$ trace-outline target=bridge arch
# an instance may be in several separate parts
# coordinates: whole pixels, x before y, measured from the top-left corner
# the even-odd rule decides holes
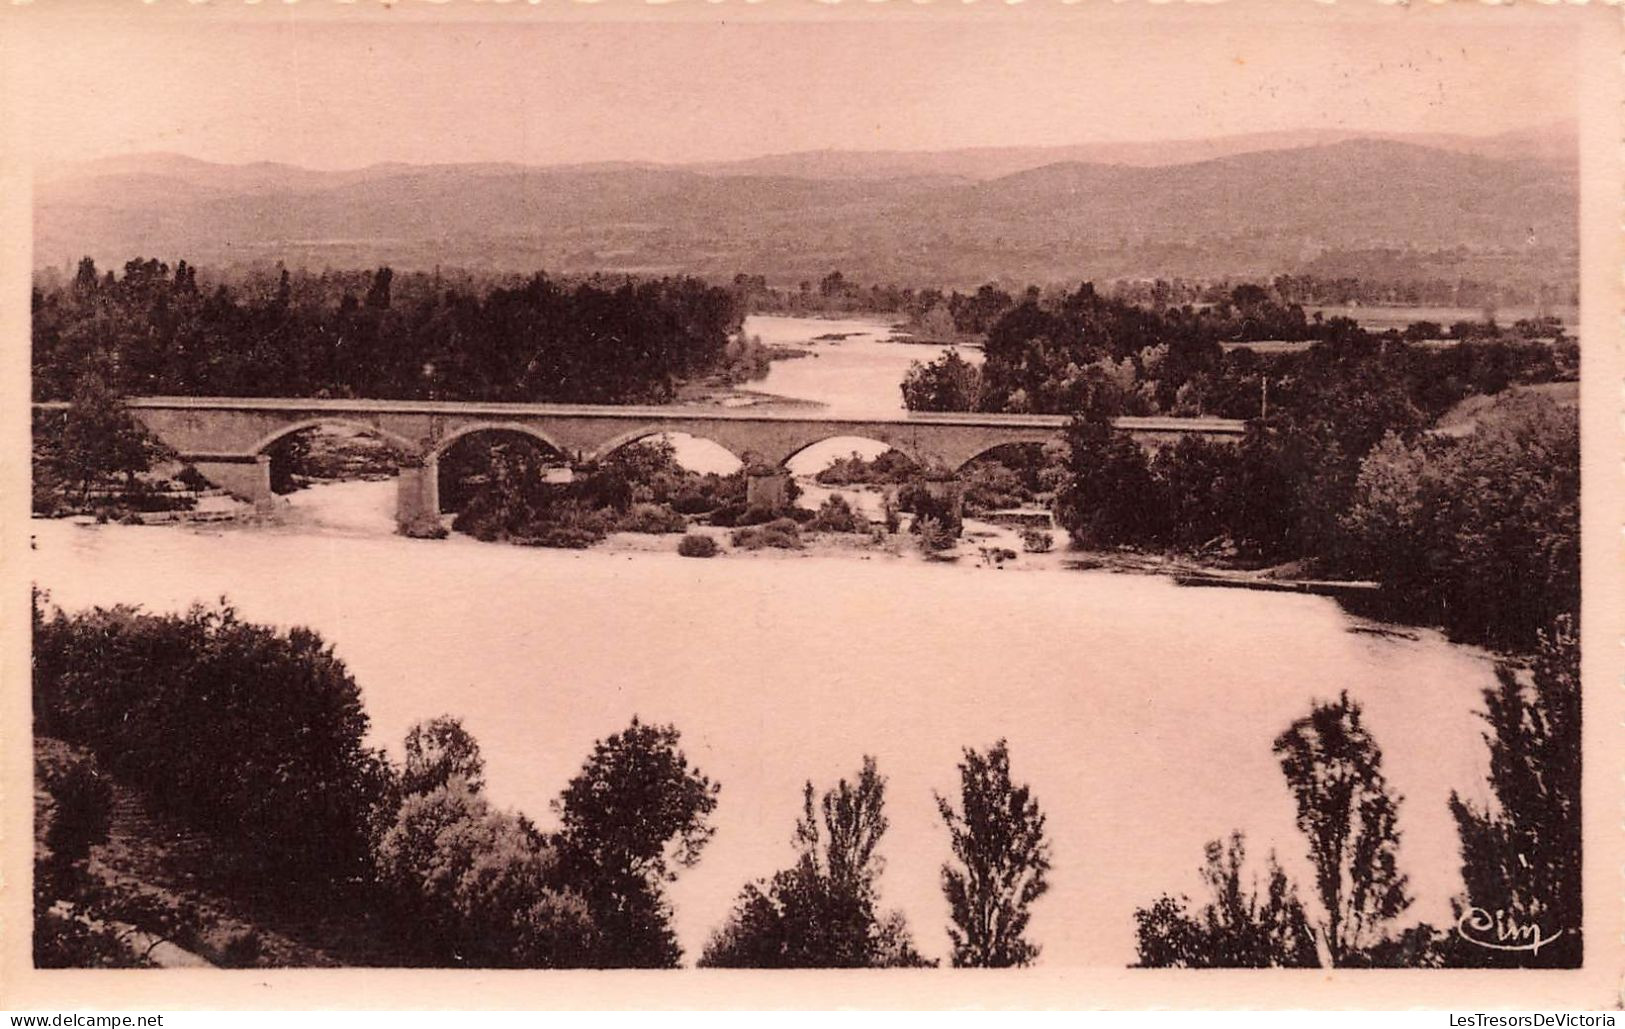
[[[746,464],[746,456],[714,436],[691,432],[684,428],[674,428],[655,424],[644,426],[615,435],[596,447],[585,459],[590,462],[601,461],[619,449],[646,439],[659,436],[684,436],[709,443],[731,455],[742,464]]]
[[[930,466],[929,461],[912,447],[880,436],[859,431],[834,432],[803,443],[787,454],[778,462],[779,467],[789,469],[792,461],[812,450],[838,440],[848,440],[863,441],[879,444],[887,449],[896,451],[904,456],[923,472]],[[849,456],[847,451],[831,455],[831,461]]]
[[[330,426],[340,426],[383,439],[409,459],[422,455],[422,446],[419,442],[365,421],[341,417],[319,417],[297,421],[281,426],[261,438],[251,446],[248,452],[255,455],[265,454],[280,441],[299,433]]]
[[[535,440],[567,460],[573,457],[570,451],[547,433],[531,425],[520,422],[472,422],[458,427],[437,440],[426,456],[430,460],[438,460],[453,445],[463,438],[480,433],[505,433],[521,435]]]
[[[952,470],[958,474],[975,461],[1008,447],[1036,446],[1041,447],[1059,438],[1058,434],[1052,432],[1047,434],[1035,434],[1029,439],[1005,439],[993,442],[974,450],[953,466]]]

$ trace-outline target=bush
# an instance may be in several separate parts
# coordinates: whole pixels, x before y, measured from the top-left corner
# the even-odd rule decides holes
[[[1033,493],[1023,482],[1019,474],[999,461],[988,459],[973,462],[964,471],[964,504],[971,512],[976,513],[1020,506],[1033,500]]]
[[[888,449],[871,460],[865,460],[854,451],[849,457],[837,458],[815,475],[815,481],[824,485],[847,486],[857,484],[879,484],[888,485],[904,483],[919,472],[914,461],[897,450]]]
[[[710,536],[697,533],[685,534],[679,542],[677,550],[678,554],[685,557],[708,558],[716,556],[720,549],[715,539]]]
[[[196,492],[208,489],[211,485],[193,464],[186,464],[175,477],[176,481],[189,490]]]
[[[618,531],[653,534],[664,534],[684,532],[687,527],[687,520],[670,507],[663,504],[637,503],[618,520]]]
[[[845,533],[866,531],[868,527],[867,519],[855,513],[845,497],[840,494],[833,494],[822,504],[817,512],[808,523],[808,528],[814,531]]]
[[[957,537],[962,529],[962,520],[950,497],[936,497],[923,480],[916,480],[898,489],[896,505],[898,510],[914,513],[915,517],[910,530],[916,533],[921,522],[926,519],[932,520],[948,531],[951,536]]]
[[[216,956],[216,965],[227,968],[251,968],[258,965],[263,949],[263,941],[258,931],[251,929],[245,929],[231,934]]]
[[[1054,540],[1051,533],[1035,529],[1029,529],[1022,533],[1023,549],[1030,553],[1047,553],[1052,549]]]
[[[709,514],[708,521],[713,526],[729,528],[739,525],[746,512],[744,505],[737,503],[729,503],[718,507]]]
[[[764,548],[799,549],[803,546],[798,524],[788,519],[780,519],[765,525],[743,528],[735,531],[730,538],[731,544],[738,549],[755,550]]]
[[[956,544],[956,537],[936,518],[926,516],[916,519],[913,528],[919,538],[919,545],[922,552],[929,556],[935,556],[952,549]]]
[[[673,510],[683,515],[695,515],[704,514],[715,510],[720,506],[713,497],[708,497],[697,491],[685,491],[678,494],[671,500],[670,505]]]
[[[604,533],[598,530],[577,526],[555,524],[538,526],[530,535],[512,537],[512,541],[521,545],[562,549],[587,549],[604,539]]]

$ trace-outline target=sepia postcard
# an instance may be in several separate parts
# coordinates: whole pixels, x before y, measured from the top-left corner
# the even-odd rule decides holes
[[[295,3],[35,0],[0,11],[3,437],[0,1006],[18,1008],[1619,1008],[1625,963],[1621,362],[1621,9],[1605,4],[1029,3]]]

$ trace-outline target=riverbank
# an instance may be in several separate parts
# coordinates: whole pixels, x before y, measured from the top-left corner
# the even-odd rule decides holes
[[[1046,551],[1028,550],[1026,523],[1048,517],[1036,508],[1019,519],[1001,511],[1000,520],[966,516],[961,537],[952,549],[932,556],[922,553],[904,514],[901,531],[840,533],[800,530],[801,547],[749,549],[732,545],[733,528],[691,523],[688,532],[712,537],[720,548],[716,559],[801,560],[819,558],[918,562],[980,570],[1069,572],[1090,571],[1166,577],[1183,586],[1222,586],[1338,596],[1352,592],[1368,592],[1372,584],[1327,582],[1308,576],[1300,564],[1244,569],[1225,559],[1116,550],[1072,549],[1063,530],[1043,529],[1052,543]],[[377,537],[395,535],[393,508],[395,484],[391,477],[313,482],[279,499],[278,508],[267,514],[216,492],[195,511],[141,515],[145,526],[213,534],[240,532]],[[882,491],[874,486],[828,487],[807,476],[798,477],[804,507],[815,509],[833,495],[841,495],[877,529],[880,523]],[[621,556],[675,553],[682,534],[615,532],[590,548],[590,552]],[[503,543],[482,543],[454,533],[449,541],[481,546],[517,546]],[[95,518],[71,518],[74,525],[95,526]]]

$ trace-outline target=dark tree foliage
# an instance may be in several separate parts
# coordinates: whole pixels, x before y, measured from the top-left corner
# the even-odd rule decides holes
[[[939,360],[927,364],[916,361],[912,363],[901,386],[905,406],[911,411],[972,411],[981,409],[982,399],[981,375],[978,368],[963,359],[956,350],[949,349]]]
[[[1435,967],[1446,962],[1437,931],[1423,924],[1394,935],[1390,924],[1409,906],[1406,877],[1398,871],[1397,798],[1382,775],[1380,750],[1363,725],[1361,708],[1344,694],[1336,703],[1319,703],[1278,737],[1273,747],[1295,801],[1298,828],[1305,835],[1318,910],[1311,915],[1299,902],[1297,889],[1270,856],[1268,884],[1263,895],[1241,884],[1245,853],[1241,834],[1208,844],[1204,877],[1212,898],[1201,910],[1192,912],[1189,899],[1165,895],[1136,913],[1140,964],[1149,966],[1210,967],[1316,966],[1349,967]]]
[[[843,779],[816,802],[811,782],[804,787],[803,810],[793,838],[800,854],[794,867],[775,874],[771,880],[746,884],[727,922],[709,941],[699,963],[704,967],[827,968],[919,967],[929,964],[917,953],[902,913],[879,914],[877,880],[882,868],[876,849],[888,823],[883,811],[885,779],[878,774],[873,758],[867,756],[855,784]]]
[[[715,830],[708,824],[720,787],[690,765],[679,746],[680,734],[673,726],[647,725],[634,718],[628,728],[595,744],[593,753],[556,803],[563,824],[558,839],[566,880],[579,888],[602,935],[602,947],[594,962],[598,967],[676,967],[682,953],[670,925],[670,908],[663,887],[676,879],[679,870],[696,864]]]
[[[1456,638],[1524,652],[1535,644],[1537,632],[1561,616],[1579,612],[1579,545],[1580,453],[1577,415],[1540,396],[1520,395],[1498,402],[1485,412],[1471,433],[1462,438],[1430,437],[1410,442],[1392,435],[1373,448],[1360,467],[1353,501],[1342,522],[1351,542],[1351,566],[1378,578],[1404,601],[1406,615],[1448,628]]]
[[[1007,742],[1001,739],[984,754],[967,748],[960,766],[961,786],[959,810],[938,794],[938,810],[949,830],[956,862],[943,865],[942,886],[949,903],[953,925],[948,930],[953,947],[952,961],[955,967],[1023,967],[1036,959],[1041,948],[1024,937],[1032,904],[1049,890],[1050,845],[1045,835],[1045,818],[1028,786],[1011,781]]]
[[[114,911],[86,869],[93,848],[107,840],[111,818],[111,789],[93,759],[60,753],[61,748],[35,746],[36,797],[41,800],[36,809],[33,902],[33,964],[39,968],[143,967],[150,963],[105,921],[123,911]]]
[[[1073,419],[1065,432],[1069,448],[1066,464],[1067,475],[1056,495],[1054,509],[1057,522],[1082,546],[1114,546],[1143,544],[1152,538],[1151,518],[1157,517],[1161,496],[1144,450],[1129,436],[1116,432],[1108,420],[1098,417]]]
[[[1389,923],[1408,907],[1407,878],[1398,869],[1399,833],[1395,824],[1400,798],[1389,789],[1382,771],[1381,750],[1365,728],[1361,708],[1344,694],[1336,703],[1315,704],[1309,715],[1296,721],[1275,740],[1274,749],[1295,800],[1298,827],[1307,839],[1316,892],[1326,921],[1319,927],[1320,940],[1333,967],[1371,964],[1371,951],[1387,940]]]
[[[531,968],[579,967],[591,965],[602,944],[585,901],[562,882],[560,853],[520,816],[492,810],[475,785],[458,774],[421,792],[406,793],[391,824],[378,843],[376,859],[379,884],[395,900],[400,925],[426,963],[444,966]]]
[[[1456,904],[1466,933],[1479,943],[1466,945],[1459,932],[1452,944],[1451,963],[1477,966],[1571,968],[1582,964],[1581,711],[1579,645],[1572,618],[1564,615],[1543,638],[1527,673],[1505,662],[1497,668],[1497,685],[1484,692],[1493,807],[1481,807],[1453,794],[1450,804],[1460,835],[1465,894]],[[1509,926],[1538,930],[1546,944],[1530,949],[1531,937],[1501,932]],[[1484,942],[1514,949],[1489,949]]]
[[[1312,932],[1295,888],[1271,855],[1266,886],[1261,894],[1256,881],[1244,884],[1245,845],[1239,831],[1227,841],[1214,840],[1206,846],[1206,864],[1201,874],[1210,896],[1199,910],[1192,911],[1190,898],[1164,895],[1149,907],[1136,910],[1138,964],[1144,967],[1221,968],[1314,967],[1319,964]]]
[[[100,378],[89,373],[78,380],[66,410],[35,413],[33,428],[33,472],[37,506],[40,493],[58,492],[82,506],[93,488],[109,484],[127,494],[136,488],[136,474],[147,471],[155,460],[165,455],[165,448],[132,418]]]
[[[287,273],[200,289],[195,268],[136,258],[101,280],[87,259],[71,286],[33,292],[33,362],[35,399],[65,399],[85,373],[99,372],[119,395],[348,396],[383,398],[619,403],[670,400],[675,381],[715,371],[743,317],[735,293],[693,279],[561,281],[539,274],[514,285],[463,280],[448,288],[437,276],[396,274],[387,267],[371,272]]]
[[[400,774],[400,789],[405,794],[426,794],[449,783],[453,777],[461,778],[470,792],[479,793],[484,787],[484,762],[478,744],[457,719],[449,716],[441,716],[412,726],[407,735],[404,743],[405,761]]]
[[[241,621],[232,607],[194,608],[183,615],[149,615],[126,606],[46,617],[36,600],[34,616],[33,691],[36,732],[85,746],[122,782],[139,790],[162,812],[184,823],[239,841],[270,873],[316,890],[363,876],[369,866],[369,814],[385,790],[387,768],[381,755],[362,745],[367,723],[355,681],[319,635],[302,628],[285,633]]]
[[[1064,413],[1076,419],[1067,434],[1072,453],[1055,501],[1056,518],[1080,546],[1196,551],[1210,548],[1250,562],[1307,561],[1317,572],[1334,577],[1383,572],[1398,614],[1444,623],[1464,638],[1526,650],[1535,630],[1563,610],[1576,548],[1560,541],[1578,536],[1565,489],[1577,479],[1578,439],[1530,430],[1528,440],[1509,430],[1467,453],[1481,458],[1469,475],[1441,477],[1440,518],[1387,537],[1350,517],[1363,497],[1362,469],[1375,448],[1445,446],[1416,442],[1425,428],[1464,397],[1502,393],[1511,385],[1574,379],[1578,369],[1559,324],[1534,319],[1505,334],[1487,322],[1458,325],[1452,346],[1434,346],[1437,326],[1373,334],[1347,318],[1307,318],[1294,299],[1298,284],[1279,281],[1268,287],[1245,283],[1191,295],[1209,306],[1174,307],[1152,295],[1142,304],[1098,294],[1089,284],[1065,294],[1028,294],[989,326],[980,370],[949,356],[911,370],[904,392],[912,408]],[[1193,441],[1146,456],[1109,431],[1111,418],[1152,413],[1249,419],[1247,435],[1237,447]],[[1535,483],[1539,502],[1520,512],[1520,488],[1484,488],[1504,481],[1489,455],[1511,465],[1527,454],[1529,469],[1545,463],[1556,483]],[[1469,588],[1486,576],[1536,583],[1535,589]],[[1303,346],[1284,352],[1254,351],[1241,344],[1258,340],[1297,341]],[[1452,539],[1428,534],[1435,528],[1460,532]],[[975,378],[974,400],[958,386]]]

